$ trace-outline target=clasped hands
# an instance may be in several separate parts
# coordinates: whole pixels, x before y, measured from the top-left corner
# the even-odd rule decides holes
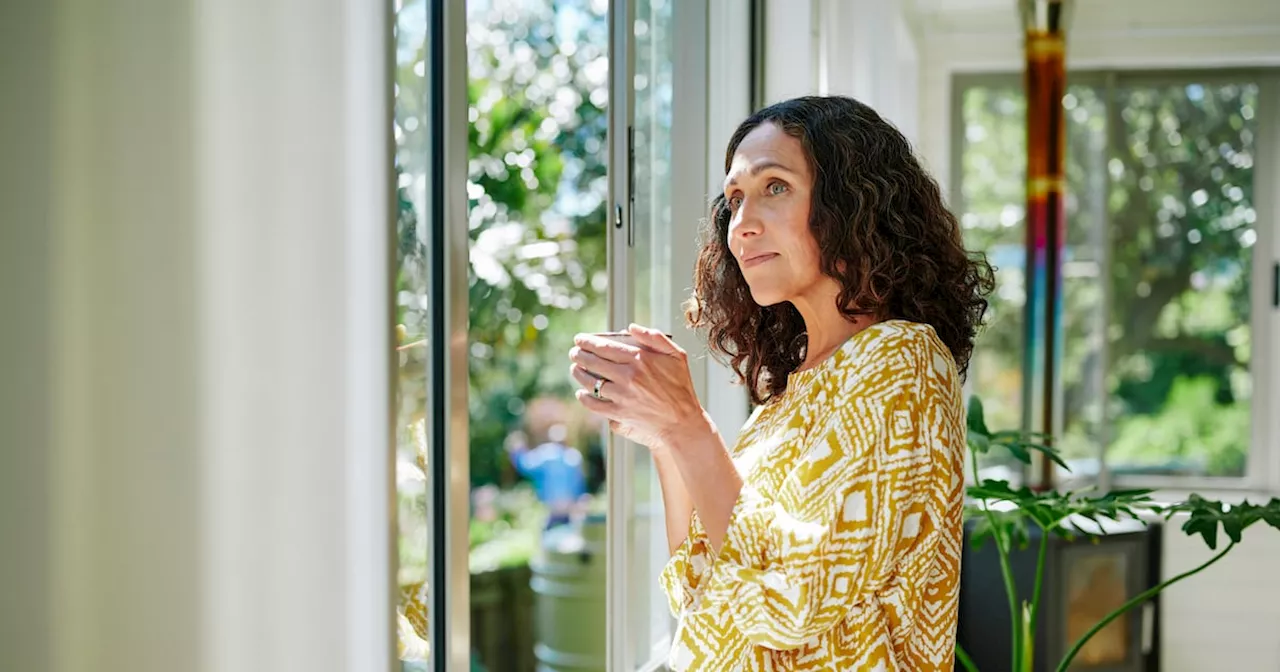
[[[666,448],[679,441],[680,434],[696,427],[704,412],[697,398],[689,371],[687,353],[660,331],[632,324],[628,331],[634,338],[636,345],[592,334],[580,334],[575,337],[575,345],[570,351],[571,375],[582,388],[576,392],[577,399],[588,410],[607,419],[612,430],[620,436],[653,449]]]

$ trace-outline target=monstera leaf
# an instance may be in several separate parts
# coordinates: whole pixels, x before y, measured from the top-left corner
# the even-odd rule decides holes
[[[967,418],[967,441],[970,451],[976,454],[987,454],[994,448],[1003,448],[1024,464],[1031,464],[1031,451],[1039,452],[1052,461],[1069,471],[1069,467],[1058,452],[1048,445],[1048,435],[1041,433],[1009,430],[992,432],[986,424],[983,405],[979,397],[971,396],[968,407]]]
[[[1219,561],[1241,540],[1244,530],[1260,521],[1280,531],[1280,499],[1274,498],[1265,504],[1243,503],[1231,505],[1192,494],[1186,501],[1166,507],[1153,503],[1150,489],[1116,490],[1097,495],[1090,490],[1066,491],[1036,491],[1028,487],[1013,488],[1006,480],[980,479],[977,467],[977,457],[1001,446],[1023,463],[1030,464],[1032,452],[1038,452],[1064,468],[1068,468],[1046,436],[1016,431],[992,431],[987,425],[981,400],[972,396],[967,413],[967,442],[973,458],[970,463],[975,484],[966,489],[970,500],[965,506],[965,517],[973,522],[971,542],[977,548],[987,539],[994,539],[1009,604],[1011,628],[1011,669],[1030,669],[1034,656],[1033,649],[1048,540],[1052,533],[1068,538],[1078,535],[1089,536],[1100,533],[1106,521],[1143,520],[1142,513],[1162,514],[1165,520],[1186,513],[1181,529],[1190,536],[1200,536],[1211,550],[1217,550],[1220,534],[1231,542],[1207,561],[1138,594],[1102,618],[1077,639],[1055,668],[1060,672],[1067,670],[1084,645],[1110,622],[1173,585],[1198,574]],[[1041,529],[1034,587],[1030,602],[1018,599],[1009,558],[1011,549],[1027,547],[1029,524]],[[957,660],[970,672],[978,670],[967,653],[957,646]],[[1077,524],[1086,520],[1098,527]]]
[[[1101,526],[1105,520],[1139,519],[1141,510],[1152,510],[1156,508],[1150,498],[1151,490],[1132,490],[1112,491],[1100,496],[1090,496],[1081,492],[1036,492],[1026,487],[1014,489],[1004,480],[986,480],[978,485],[969,487],[967,492],[971,498],[987,502],[1005,502],[1013,505],[992,510],[993,517],[975,527],[975,542],[979,537],[979,532],[989,533],[993,526],[1007,531],[1010,538],[1025,543],[1025,525],[1028,520],[1047,531],[1055,531],[1069,537],[1077,533],[1090,534],[1090,530],[1076,526],[1064,526],[1066,522],[1077,516]],[[971,514],[979,514],[981,510],[970,507]]]
[[[1187,513],[1188,517],[1181,529],[1190,536],[1200,535],[1211,550],[1216,550],[1220,528],[1233,544],[1241,541],[1243,531],[1260,520],[1280,531],[1280,499],[1272,498],[1266,505],[1256,505],[1247,501],[1234,505],[1227,505],[1220,501],[1210,500],[1193,493],[1186,501],[1162,509],[1167,519],[1179,513]]]

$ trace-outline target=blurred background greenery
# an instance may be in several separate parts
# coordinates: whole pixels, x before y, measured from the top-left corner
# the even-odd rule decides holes
[[[497,503],[486,509],[496,518],[473,521],[472,538],[480,566],[495,566],[526,559],[532,548],[528,530],[539,531],[544,510],[526,487],[507,493],[519,483],[503,445],[512,433],[523,428],[528,404],[547,397],[572,401],[573,387],[566,356],[576,332],[603,330],[606,320],[606,148],[608,79],[606,3],[598,0],[476,0],[468,7],[469,131],[469,369],[470,473],[474,497]],[[428,233],[424,216],[427,163],[425,129],[426,80],[423,0],[405,0],[398,9],[396,135],[400,204],[396,317],[401,345],[399,393],[402,519],[420,523],[402,530],[402,576],[417,577],[425,566],[425,489],[413,486],[425,461],[425,437],[415,443],[413,427],[425,417]],[[599,487],[602,428],[569,402],[565,443],[584,453],[593,486]],[[501,543],[510,549],[506,558],[496,558]],[[485,486],[500,486],[503,492],[495,498]]]
[[[1065,426],[1060,447],[1079,475],[1096,475],[1101,445],[1112,473],[1242,476],[1250,438],[1250,284],[1256,215],[1253,206],[1253,157],[1259,87],[1246,79],[1167,82],[1120,79],[1113,84],[1073,83],[1064,99],[1067,117],[1067,238],[1064,309],[1065,350],[1063,363]],[[1024,253],[1025,224],[1024,193],[1025,102],[1017,78],[972,84],[962,90],[961,215],[968,246],[986,252],[998,269],[998,288],[991,305],[991,324],[982,335],[974,358],[973,389],[984,397],[993,426],[1020,427],[1025,288]]]

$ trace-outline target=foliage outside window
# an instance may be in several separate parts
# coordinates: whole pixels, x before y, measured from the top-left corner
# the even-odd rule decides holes
[[[470,220],[470,404],[471,477],[474,486],[508,482],[503,444],[509,434],[519,428],[529,401],[548,396],[573,400],[566,356],[575,332],[604,328],[607,281],[606,252],[608,45],[606,3],[598,0],[546,0],[540,1],[491,0],[470,3],[468,25],[470,128],[469,204]],[[599,450],[599,434],[579,415],[573,438],[583,447]]]
[[[1104,446],[1107,469],[1118,478],[1131,475],[1244,477],[1253,421],[1250,410],[1256,344],[1251,337],[1251,279],[1258,218],[1253,202],[1259,86],[1247,77],[1188,76],[1154,80],[1118,75],[1114,79],[1073,77],[1064,100],[1067,122],[1067,247],[1065,255],[1063,397],[1064,420],[1058,446],[1077,476],[1096,476]],[[999,289],[991,305],[991,323],[979,341],[973,364],[973,386],[986,399],[988,415],[1002,427],[1022,425],[1021,377],[1023,341],[1025,201],[1024,194],[1025,103],[1017,77],[980,80],[961,87],[959,176],[962,225],[970,247],[987,252],[997,269]],[[987,461],[983,466],[998,469],[1008,464]]]

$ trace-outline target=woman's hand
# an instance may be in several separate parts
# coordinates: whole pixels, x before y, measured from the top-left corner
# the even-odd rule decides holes
[[[577,398],[588,410],[607,419],[613,431],[623,437],[651,448],[662,448],[681,425],[703,421],[704,413],[695,393],[688,366],[687,353],[659,331],[634,325],[629,328],[639,347],[591,334],[579,334],[575,339],[575,347],[570,351],[571,375],[584,388],[577,391]],[[598,379],[606,381],[600,387],[601,400],[593,395]]]

